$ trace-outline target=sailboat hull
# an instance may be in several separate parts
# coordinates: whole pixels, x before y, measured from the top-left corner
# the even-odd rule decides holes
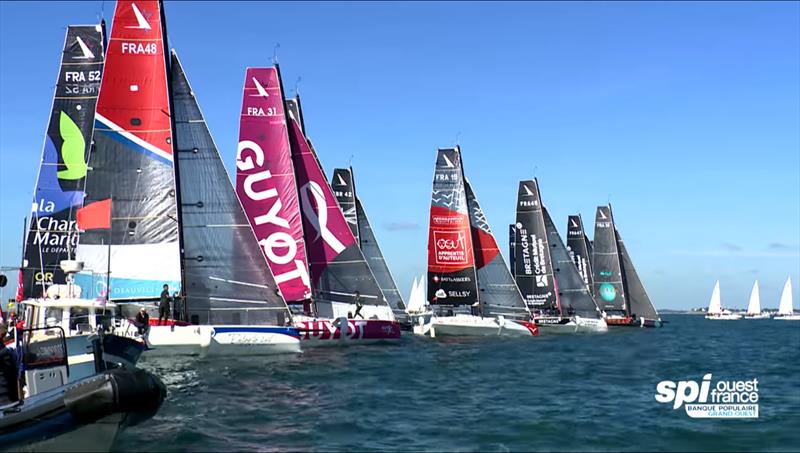
[[[744,315],[744,319],[770,319],[770,317],[771,317],[769,313],[761,313],[757,314],[751,314],[753,315],[748,314]]]
[[[420,326],[415,326],[414,333],[418,335],[428,335],[433,338],[439,336],[494,336],[517,337],[533,337],[539,335],[539,327],[532,322],[503,319],[503,317],[491,318],[485,318],[471,315],[457,314],[458,315],[440,317],[432,316],[428,324]]]
[[[331,346],[341,346],[371,343],[395,342],[401,339],[401,325],[395,321],[367,319],[349,319],[345,318],[329,319],[296,319],[295,324],[304,347]],[[341,326],[346,322],[347,326],[343,333]]]
[[[706,315],[705,318],[709,320],[721,320],[723,321],[738,320],[742,319],[742,316],[738,314],[734,314],[730,313],[731,314],[718,314]]]
[[[147,343],[150,348],[144,356],[211,355],[266,355],[296,353],[301,352],[298,330],[291,327],[257,326],[244,326],[240,325],[226,326],[205,326],[187,325],[183,326],[173,325],[171,326],[151,326],[147,336]]]
[[[609,327],[631,327],[654,328],[658,328],[663,327],[663,321],[660,319],[653,319],[641,318],[635,319],[631,317],[609,317],[605,319],[605,321]]]
[[[800,315],[776,315],[773,319],[777,320],[796,321],[800,321]]]
[[[608,324],[602,319],[585,318],[576,316],[573,318],[535,318],[534,321],[543,335],[564,334],[602,332],[608,332]]]

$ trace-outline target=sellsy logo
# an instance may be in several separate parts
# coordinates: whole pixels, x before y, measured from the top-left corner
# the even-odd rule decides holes
[[[672,403],[674,411],[684,405],[687,415],[693,418],[758,418],[758,401],[759,397],[758,380],[754,379],[745,381],[717,381],[713,387],[711,382],[712,374],[705,374],[701,383],[694,381],[662,381],[657,384],[655,399],[661,403]]]

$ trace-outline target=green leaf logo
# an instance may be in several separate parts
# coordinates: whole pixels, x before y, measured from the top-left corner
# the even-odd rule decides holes
[[[63,143],[61,150],[62,159],[67,168],[57,172],[58,179],[77,180],[83,178],[87,173],[87,165],[84,159],[85,141],[79,128],[63,110],[60,114],[59,128]]]

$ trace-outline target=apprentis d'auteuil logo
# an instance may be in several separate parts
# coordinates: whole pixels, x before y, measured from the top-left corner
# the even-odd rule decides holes
[[[659,403],[667,404],[672,403],[672,409],[676,410],[683,406],[687,415],[693,418],[758,418],[759,408],[759,383],[757,379],[732,381],[720,380],[712,384],[712,373],[705,374],[701,382],[690,380],[677,382],[665,380],[657,383],[655,398]]]

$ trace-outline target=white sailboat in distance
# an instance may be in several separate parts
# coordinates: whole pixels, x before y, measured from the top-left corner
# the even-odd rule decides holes
[[[719,281],[717,280],[714,288],[708,310],[705,318],[712,320],[736,320],[741,319],[741,315],[734,313],[729,310],[722,308],[721,303]]]
[[[769,319],[771,314],[761,311],[760,299],[758,281],[756,280],[752,288],[748,306],[747,311],[744,317],[746,319]]]
[[[792,292],[791,280],[788,276],[783,289],[779,305],[779,309],[777,314],[773,319],[786,320],[800,320],[800,314],[795,314],[793,309]]]

